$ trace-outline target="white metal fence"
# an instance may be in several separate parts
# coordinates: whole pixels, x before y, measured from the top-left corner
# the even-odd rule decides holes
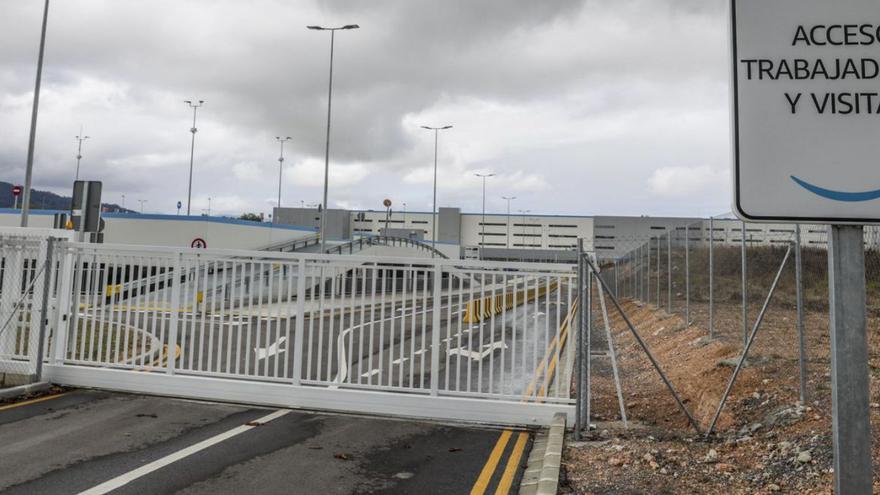
[[[555,412],[574,412],[569,394],[575,319],[575,270],[568,266],[411,258],[399,258],[118,246],[60,242],[55,250],[59,280],[59,308],[47,366],[48,378],[63,383],[226,400],[465,420],[525,424],[549,422]]]

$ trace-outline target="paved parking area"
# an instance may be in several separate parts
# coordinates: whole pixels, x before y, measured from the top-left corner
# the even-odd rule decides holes
[[[509,483],[515,493],[529,442],[506,440],[520,436],[493,429],[347,415],[337,415],[85,390],[75,390],[59,395],[0,407],[0,491],[16,494],[91,493],[306,493],[495,493],[500,484],[502,494]]]

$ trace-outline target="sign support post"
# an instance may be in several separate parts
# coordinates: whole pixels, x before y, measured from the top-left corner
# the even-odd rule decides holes
[[[832,411],[835,493],[846,494],[872,494],[872,464],[868,360],[866,326],[866,314],[865,267],[862,226],[829,226],[829,296],[831,352]]]

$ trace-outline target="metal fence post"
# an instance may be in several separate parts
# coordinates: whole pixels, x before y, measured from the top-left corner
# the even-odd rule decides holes
[[[708,304],[709,318],[708,330],[710,339],[714,339],[714,218],[710,216],[709,221],[709,292],[709,300]]]
[[[689,246],[690,242],[689,235],[689,225],[685,225],[685,291],[686,295],[685,316],[685,323],[686,327],[690,326],[689,308],[690,298],[690,289],[689,266]]]
[[[619,273],[618,265],[618,261],[615,257],[614,264],[614,292],[615,296],[618,296],[618,271]]]
[[[575,425],[575,438],[579,441],[581,437],[583,393],[582,385],[583,371],[583,335],[584,331],[583,288],[584,283],[583,276],[583,240],[579,238],[577,241],[577,279],[576,295],[579,306],[577,317],[577,351],[575,357],[575,387],[577,391],[576,396]]]
[[[643,273],[644,281],[644,301],[646,304],[650,304],[650,277],[651,273],[650,256],[650,250],[651,246],[650,242],[650,238],[644,243],[644,269]]]
[[[829,226],[829,253],[828,257],[832,396],[832,426],[833,438],[835,494],[872,494],[872,441],[869,401],[870,397],[869,388],[868,347],[866,331],[866,296],[864,242],[863,226]]]
[[[806,349],[803,318],[804,314],[803,301],[801,240],[800,224],[795,224],[795,272],[796,294],[797,320],[797,329],[799,344],[799,395],[801,404],[805,405],[807,400],[806,381],[807,377],[806,358]]]
[[[656,258],[656,301],[656,305],[659,310],[660,308],[660,267],[661,263],[660,261],[661,251],[660,240],[660,236],[657,236],[655,245],[657,253]]]
[[[741,272],[742,312],[743,344],[746,347],[748,339],[748,314],[747,291],[747,269],[746,246],[746,226],[745,222],[741,222]]]
[[[432,396],[437,396],[439,388],[440,364],[440,347],[441,325],[442,291],[442,268],[439,262],[435,262],[434,270],[433,293],[433,313],[432,317],[431,348],[431,373],[430,384]]]
[[[36,352],[29,352],[30,355],[36,355],[36,364],[35,374],[37,382],[42,381],[44,349],[46,338],[46,328],[48,320],[49,300],[51,285],[51,281],[53,260],[54,238],[48,237],[46,240],[46,252],[43,270],[43,284],[42,291],[38,339]]]
[[[293,368],[292,372],[293,378],[293,385],[300,385],[302,377],[303,341],[305,310],[306,286],[306,263],[305,259],[300,259],[298,265],[297,289],[296,314],[293,357]]]
[[[667,311],[670,315],[672,312],[672,253],[671,232],[667,230],[667,299],[667,303],[668,309]]]
[[[54,349],[51,355],[50,363],[55,364],[66,360],[71,318],[71,297],[73,272],[72,255],[67,248],[67,240],[60,240],[55,250],[62,253],[60,258],[57,278],[57,292],[55,322],[53,326],[54,332],[51,345]]]
[[[171,375],[175,375],[176,360],[174,356],[176,355],[176,347],[178,339],[178,326],[180,307],[180,286],[182,282],[181,266],[183,253],[178,252],[175,260],[172,274],[171,311],[168,346],[167,374]]]
[[[586,280],[585,294],[586,302],[585,306],[586,312],[586,333],[584,350],[585,356],[585,412],[586,428],[589,433],[590,428],[591,408],[591,349],[592,327],[592,294],[593,280],[594,276],[598,277],[598,274],[593,273],[592,266],[585,264]]]

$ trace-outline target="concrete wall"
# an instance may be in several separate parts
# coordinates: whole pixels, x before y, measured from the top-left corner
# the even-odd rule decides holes
[[[437,241],[442,242],[456,244],[461,244],[461,212],[459,208],[443,207],[439,207],[437,218],[438,223],[437,230]]]
[[[263,223],[213,217],[106,213],[103,215],[106,225],[104,231],[104,243],[111,243],[179,247],[190,247],[192,242],[196,238],[204,239],[209,248],[231,249],[259,249],[271,243],[314,235],[313,229],[298,227],[273,225],[269,223]],[[48,228],[52,226],[54,211],[32,210],[29,219],[29,226]],[[11,209],[0,209],[0,226],[18,226],[20,222],[20,213]]]
[[[484,226],[481,214],[463,214],[461,226],[462,238],[461,242],[463,246],[480,246],[483,228],[485,227],[485,248],[547,249],[568,250],[574,249],[578,238],[592,239],[594,221],[592,217],[579,216],[531,215],[512,214],[508,218],[507,214],[486,214]]]
[[[316,208],[284,208],[273,208],[273,217],[277,223],[283,225],[311,227],[317,229],[320,227],[320,222],[321,212]],[[351,225],[350,213],[348,210],[334,209],[327,210],[326,230],[326,235],[328,240],[335,240],[350,239]]]

